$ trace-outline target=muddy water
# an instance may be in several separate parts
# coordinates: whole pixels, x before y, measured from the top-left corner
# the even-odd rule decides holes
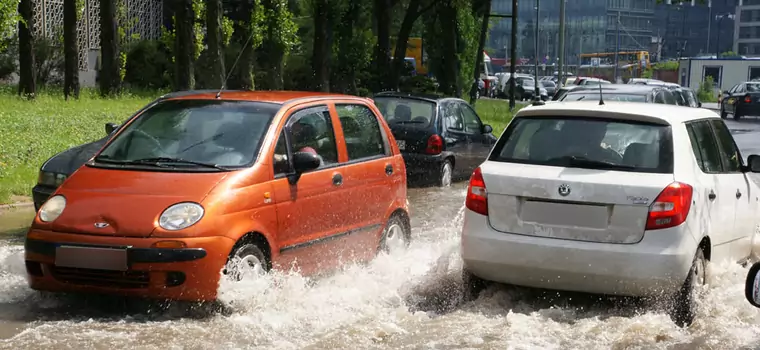
[[[222,299],[217,305],[193,306],[184,304],[156,305],[115,298],[91,298],[43,295],[30,291],[25,285],[21,247],[12,242],[0,245],[0,349],[405,349],[729,349],[756,348],[760,343],[760,312],[745,301],[743,291],[746,269],[732,263],[712,266],[709,287],[705,292],[697,322],[688,329],[677,328],[655,303],[627,302],[495,286],[490,288],[475,302],[463,302],[461,298],[461,263],[457,253],[465,186],[459,184],[448,190],[415,189],[411,194],[415,242],[408,251],[394,256],[382,255],[367,266],[351,265],[331,276],[315,280],[306,279],[294,274],[280,273],[255,282],[221,285]]]

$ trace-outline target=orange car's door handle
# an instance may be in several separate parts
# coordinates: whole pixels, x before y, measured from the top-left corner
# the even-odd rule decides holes
[[[389,176],[393,174],[393,168],[392,164],[387,164],[385,168],[385,174]]]
[[[333,185],[338,186],[342,185],[343,181],[343,178],[341,174],[339,173],[337,173],[333,175],[332,181]]]

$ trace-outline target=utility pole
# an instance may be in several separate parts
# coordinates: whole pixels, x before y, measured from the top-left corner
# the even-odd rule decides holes
[[[617,83],[618,73],[619,60],[620,42],[620,22],[621,12],[622,11],[618,10],[616,28],[616,45],[614,59],[614,74],[613,79],[616,81],[613,83]]]
[[[540,91],[538,77],[539,46],[539,20],[540,22],[539,12],[540,0],[535,0],[536,4],[535,29],[535,44],[534,57],[535,55],[534,64],[534,83],[535,87],[534,100],[539,102],[540,98]]]
[[[517,27],[518,5],[518,0],[512,0],[511,28],[510,69],[511,76],[510,77],[510,101],[509,103],[510,107],[510,111],[513,111],[515,107],[515,102],[516,82],[515,80],[517,52]]]
[[[558,66],[558,75],[559,77],[557,87],[561,88],[564,83],[564,69],[565,47],[565,12],[566,0],[560,0],[559,37],[559,46],[558,51],[559,55]]]

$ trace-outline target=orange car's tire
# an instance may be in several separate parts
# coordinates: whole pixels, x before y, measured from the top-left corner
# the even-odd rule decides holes
[[[387,224],[380,242],[380,250],[387,253],[393,253],[405,250],[410,245],[411,235],[410,224],[400,215],[392,215]]]
[[[257,245],[253,243],[244,243],[236,245],[224,269],[224,274],[234,281],[240,281],[247,277],[251,277],[255,278],[266,274],[270,268],[262,249]]]

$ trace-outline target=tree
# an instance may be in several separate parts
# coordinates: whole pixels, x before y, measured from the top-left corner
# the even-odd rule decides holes
[[[233,32],[231,40],[232,44],[239,49],[232,67],[232,73],[228,82],[228,88],[235,89],[252,90],[255,86],[253,74],[253,65],[255,60],[254,53],[254,48],[260,44],[260,38],[254,30],[254,23],[258,23],[257,19],[260,14],[256,12],[255,4],[253,0],[236,1],[229,18],[233,20]]]
[[[210,78],[209,82],[214,86],[221,87],[224,83],[225,75],[224,58],[222,48],[222,4],[221,0],[206,0],[206,29],[207,47],[209,62],[211,69],[209,73]]]
[[[63,34],[64,44],[64,96],[66,100],[71,95],[78,100],[80,87],[79,82],[79,63],[77,33],[77,23],[78,17],[77,0],[64,0],[63,5],[63,24],[64,30]]]
[[[31,99],[35,98],[36,86],[36,81],[33,28],[33,13],[32,0],[21,0],[18,4],[18,12],[21,18],[18,23],[19,51],[19,94]]]
[[[289,5],[287,0],[261,0],[261,6],[263,23],[260,26],[263,32],[263,40],[259,51],[258,62],[267,69],[262,70],[263,80],[262,86],[266,89],[275,90],[279,90],[283,89],[283,78],[284,60],[286,55],[297,39],[296,33],[298,29],[297,25],[293,21],[293,16],[289,9]]]
[[[194,24],[195,18],[192,0],[175,0],[176,5],[175,22],[175,65],[176,67],[174,91],[192,90],[195,84],[194,70],[195,50],[195,41]]]
[[[436,5],[436,0],[410,0],[407,7],[402,23],[397,35],[389,79],[389,87],[394,90],[398,90],[400,78],[404,64],[409,37],[410,37],[415,23],[424,13],[432,9]]]
[[[474,105],[478,99],[475,98],[478,87],[478,82],[480,78],[481,71],[483,71],[484,61],[484,52],[487,36],[491,5],[491,0],[477,0],[473,2],[473,14],[482,16],[481,23],[481,29],[479,35],[478,49],[476,55],[474,69],[474,80],[471,87],[470,94],[471,98],[470,102]]]
[[[8,38],[14,35],[21,17],[19,15],[19,0],[0,0],[0,38]],[[0,40],[0,52],[5,51],[7,48],[8,41]]]
[[[100,0],[100,19],[101,59],[101,65],[98,78],[100,87],[100,92],[102,96],[108,96],[118,93],[121,81],[120,72],[120,56],[116,0]]]
[[[332,71],[331,83],[334,90],[350,94],[359,94],[359,89],[357,83],[359,72],[367,68],[371,57],[370,53],[372,49],[371,17],[369,11],[371,7],[371,2],[364,0],[342,0],[340,8],[333,9],[339,19],[336,21],[335,54],[336,69]]]
[[[390,67],[390,30],[392,15],[392,10],[399,2],[399,0],[374,0],[374,10],[377,42],[376,43],[373,62],[376,74],[380,84],[379,89],[384,90],[388,88]]]
[[[329,0],[312,0],[314,25],[314,33],[312,57],[312,69],[314,77],[314,90],[318,91],[329,92],[330,86],[330,57],[331,51],[330,34],[331,28],[329,18],[330,15]]]

